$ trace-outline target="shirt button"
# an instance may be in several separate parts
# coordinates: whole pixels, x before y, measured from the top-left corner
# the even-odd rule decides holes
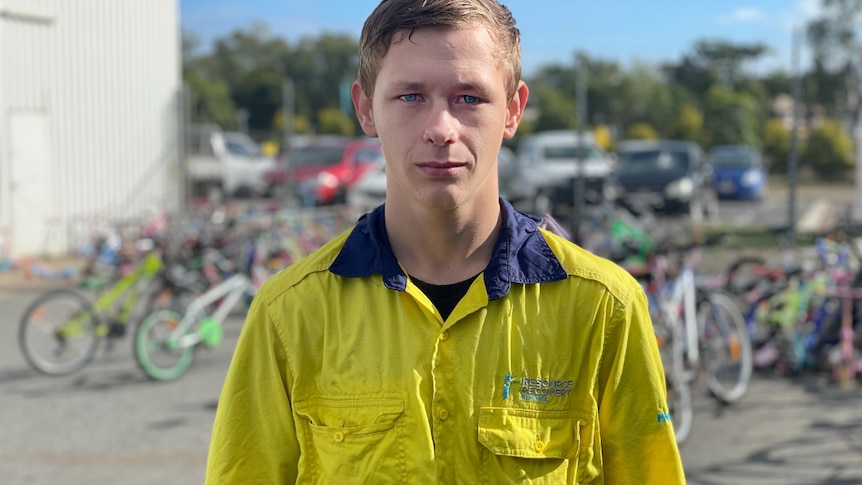
[[[541,441],[536,441],[534,444],[534,449],[538,452],[542,452],[545,448],[545,443]]]
[[[344,434],[340,431],[335,433],[333,437],[334,441],[337,443],[343,442],[344,438]]]
[[[449,416],[449,414],[447,410],[446,409],[442,409],[438,412],[438,416],[441,421],[445,421]]]
[[[443,331],[439,336],[439,340],[443,341],[447,340],[449,336],[448,331]]]

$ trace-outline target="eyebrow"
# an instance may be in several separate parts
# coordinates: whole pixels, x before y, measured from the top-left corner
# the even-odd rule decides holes
[[[427,88],[425,83],[414,81],[396,81],[386,88],[386,92],[400,92],[404,93],[413,92],[424,92]],[[476,93],[479,97],[486,98],[488,97],[489,91],[486,87],[480,84],[469,82],[456,83],[453,89],[459,92],[464,92],[464,91]]]

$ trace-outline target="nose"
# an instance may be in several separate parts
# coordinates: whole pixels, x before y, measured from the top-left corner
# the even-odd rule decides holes
[[[432,106],[429,111],[424,134],[424,140],[438,146],[444,146],[455,141],[457,133],[456,127],[457,121],[450,111],[448,106]]]

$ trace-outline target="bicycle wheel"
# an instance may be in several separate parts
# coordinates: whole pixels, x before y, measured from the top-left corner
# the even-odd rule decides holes
[[[747,292],[754,288],[758,282],[762,280],[767,263],[763,258],[752,256],[742,256],[731,263],[725,273],[725,290],[736,297],[741,297]]]
[[[97,315],[89,313],[90,302],[78,293],[68,290],[55,290],[40,296],[27,307],[21,318],[19,329],[19,345],[23,355],[29,364],[37,370],[45,374],[57,376],[70,374],[81,369],[93,358],[97,348],[99,323]]]
[[[182,376],[188,369],[193,361],[195,346],[181,347],[177,338],[173,335],[182,317],[176,312],[169,310],[161,310],[153,313],[146,317],[139,325],[135,334],[134,345],[134,351],[139,368],[151,379],[159,381],[167,381],[174,380]]]
[[[747,392],[753,369],[753,356],[752,347],[745,320],[732,298],[723,292],[711,291],[701,303],[698,313],[698,323],[700,331],[701,363],[706,372],[707,385],[712,394],[724,403],[736,402]]]
[[[691,397],[691,392],[689,384],[682,379],[674,379],[670,373],[667,377],[667,401],[670,415],[677,443],[682,444],[688,437],[692,428],[693,422],[693,405]]]

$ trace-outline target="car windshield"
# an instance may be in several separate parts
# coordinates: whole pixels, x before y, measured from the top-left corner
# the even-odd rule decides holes
[[[711,161],[714,167],[719,168],[749,168],[756,165],[753,157],[745,154],[736,154],[729,153],[725,154],[720,154],[711,156]]]
[[[689,158],[686,152],[652,149],[654,150],[643,150],[623,152],[620,155],[619,172],[624,173],[665,172],[683,172],[687,170],[689,165]]]
[[[561,146],[549,146],[544,148],[542,152],[544,160],[553,161],[567,161],[578,158],[578,154],[582,152],[577,146],[571,145],[565,145]],[[587,147],[582,151],[586,154],[585,159],[592,162],[601,161],[603,158],[600,151],[593,147]]]
[[[344,154],[345,148],[341,147],[326,147],[320,146],[318,147],[306,146],[293,153],[290,157],[290,164],[296,167],[319,167],[332,165],[338,163]]]
[[[241,138],[229,137],[225,137],[225,147],[228,152],[235,155],[250,157],[255,157],[260,154],[259,149],[249,140],[245,140]]]

